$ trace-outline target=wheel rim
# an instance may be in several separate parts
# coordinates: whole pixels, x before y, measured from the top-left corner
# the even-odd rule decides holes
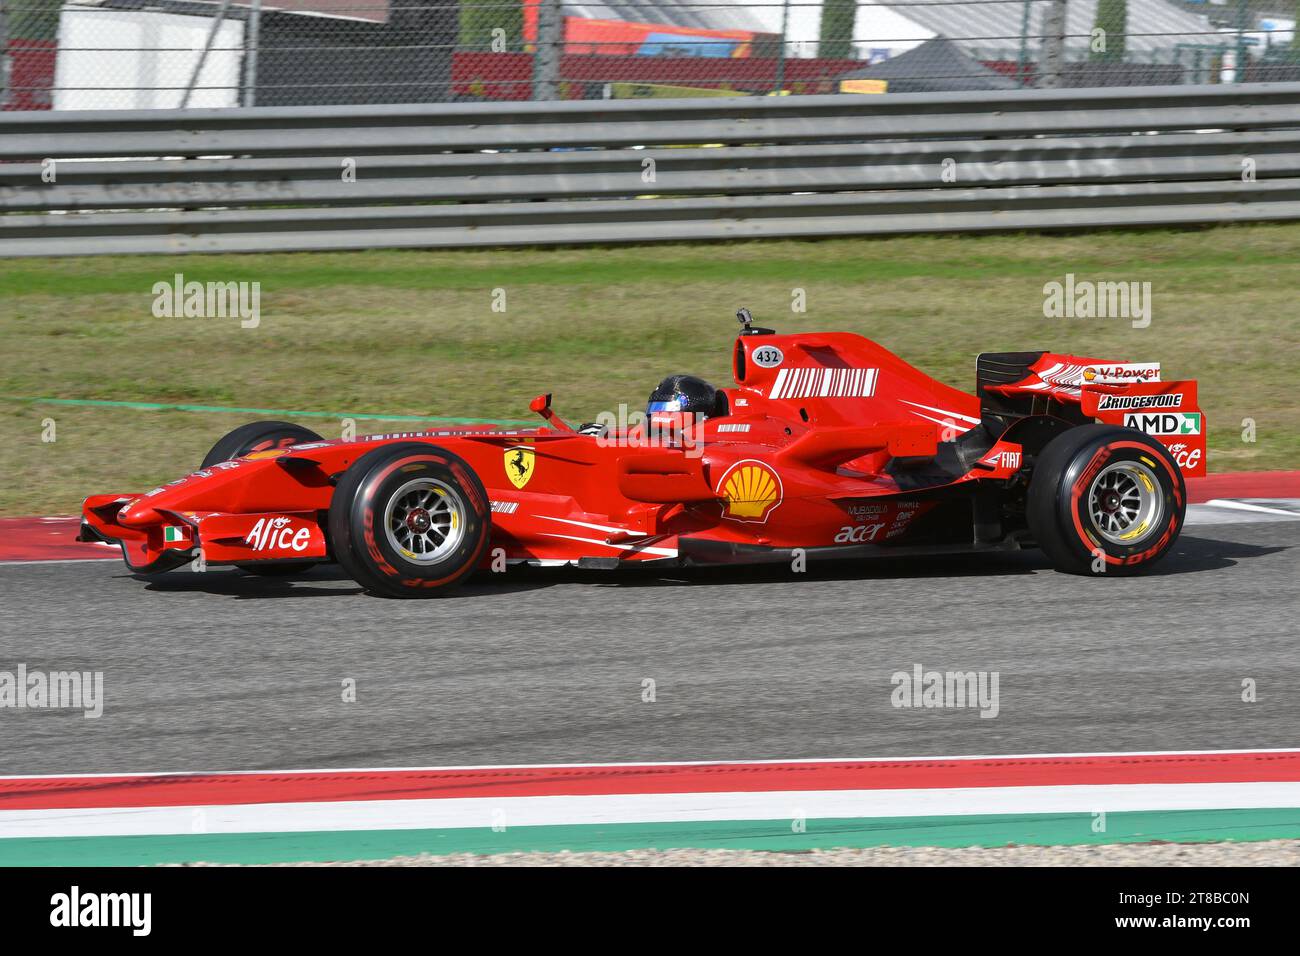
[[[1133,545],[1158,526],[1164,510],[1164,503],[1155,474],[1150,468],[1138,462],[1118,462],[1103,469],[1093,481],[1088,493],[1088,509],[1093,526],[1104,539],[1114,544]]]
[[[456,489],[436,479],[421,478],[405,483],[391,495],[384,510],[384,525],[388,542],[406,559],[418,564],[429,564],[440,560],[457,548],[463,539],[466,520],[465,505]]]

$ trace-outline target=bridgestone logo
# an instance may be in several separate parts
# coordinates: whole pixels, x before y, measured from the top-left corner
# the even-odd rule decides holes
[[[1106,395],[1102,396],[1098,404],[1098,410],[1114,410],[1156,408],[1168,408],[1182,406],[1183,393],[1167,393],[1155,395],[1134,395],[1124,396]]]

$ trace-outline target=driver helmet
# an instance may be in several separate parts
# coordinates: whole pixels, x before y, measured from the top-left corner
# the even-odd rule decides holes
[[[725,396],[709,383],[695,376],[678,374],[665,377],[650,395],[647,407],[647,415],[651,422],[660,421],[689,421],[693,416],[698,420],[725,413]]]

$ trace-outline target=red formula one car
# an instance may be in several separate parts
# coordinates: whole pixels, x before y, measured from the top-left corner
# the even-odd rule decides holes
[[[163,572],[200,558],[208,565],[233,564],[257,573],[288,573],[332,560],[373,594],[410,597],[439,595],[475,571],[520,563],[607,568],[811,560],[946,551],[1040,547],[1061,572],[1118,574],[1148,568],[1170,549],[1183,525],[1186,477],[1204,474],[1206,434],[1194,381],[1162,382],[1156,363],[1122,363],[1042,352],[984,353],[977,360],[974,396],[937,382],[870,340],[848,333],[779,334],[756,327],[744,309],[733,351],[734,388],[717,389],[686,375],[664,380],[640,421],[570,428],[551,410],[549,394],[531,405],[548,423],[536,428],[463,427],[330,441],[294,424],[262,421],[237,429],[217,443],[198,471],[143,494],[96,494],[85,501],[81,539],[119,542],[129,568],[141,573]]]

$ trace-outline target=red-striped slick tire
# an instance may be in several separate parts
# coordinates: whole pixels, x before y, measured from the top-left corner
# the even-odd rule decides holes
[[[1120,575],[1145,571],[1162,558],[1173,545],[1183,525],[1186,507],[1186,486],[1176,463],[1161,444],[1142,432],[1120,426],[1091,424],[1074,428],[1053,439],[1038,457],[1030,483],[1026,517],[1032,534],[1057,570],[1075,574]]]
[[[476,569],[488,546],[490,527],[490,503],[481,481],[463,458],[436,446],[413,441],[381,447],[364,455],[349,467],[336,486],[329,511],[328,526],[333,553],[344,570],[370,593],[390,597],[441,597]],[[439,527],[447,532],[437,545]]]

